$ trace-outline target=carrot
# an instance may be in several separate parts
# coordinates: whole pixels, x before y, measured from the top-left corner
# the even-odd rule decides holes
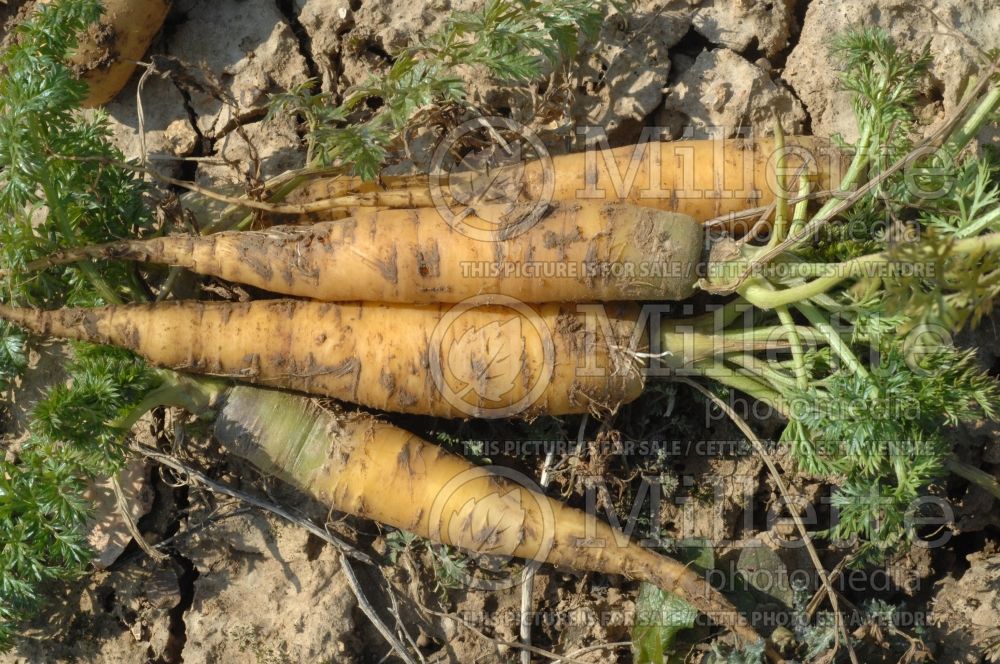
[[[780,154],[786,155],[783,166],[790,177],[804,167],[802,174],[812,180],[812,192],[837,189],[849,159],[839,150],[820,138],[802,136],[785,138],[785,152],[776,152],[774,139],[745,140],[741,139],[658,142],[552,157],[550,166],[542,159],[500,169],[500,173],[456,172],[441,177],[439,189],[430,187],[440,179],[425,175],[388,176],[377,182],[366,182],[354,177],[315,178],[287,197],[290,203],[329,200],[341,206],[432,207],[443,201],[447,205],[477,205],[483,195],[506,200],[567,202],[584,200],[621,201],[687,215],[701,222],[774,202],[777,188],[775,170]],[[798,190],[799,178],[789,177],[792,186]]]
[[[355,303],[342,305],[296,300],[267,300],[242,303],[169,302],[48,311],[0,306],[0,316],[37,334],[119,346],[133,351],[156,366],[218,376],[331,397],[382,410],[450,417],[506,417],[607,411],[640,395],[644,382],[636,360],[648,348],[645,333],[636,333],[637,308],[632,305],[608,305],[605,320],[598,321],[568,305],[546,304],[530,308],[523,304],[431,306]]]
[[[346,411],[335,405],[323,409],[307,399],[274,391],[237,387],[227,394],[214,426],[215,437],[231,452],[246,459],[266,473],[282,479],[334,509],[381,522],[442,543],[482,553],[523,558],[570,569],[623,575],[649,582],[679,595],[718,624],[728,626],[742,639],[753,644],[762,639],[739,614],[738,610],[703,578],[683,564],[639,545],[592,515],[549,498],[529,486],[506,479],[366,413]],[[769,657],[781,660],[774,649],[768,648]]]
[[[99,23],[93,26],[80,36],[77,49],[69,61],[77,76],[88,84],[89,92],[83,103],[83,107],[96,107],[111,101],[127,83],[137,65],[160,30],[170,8],[170,0],[103,0],[104,13]],[[54,0],[40,0],[40,5],[51,4]]]
[[[241,303],[181,301],[48,311],[0,305],[0,317],[37,334],[118,346],[136,353],[156,366],[294,390],[348,401],[381,410],[446,417],[504,418],[585,413],[605,414],[638,397],[645,385],[644,361],[651,345],[643,310],[630,302],[595,305],[528,304],[491,296],[452,306],[367,303],[336,304],[297,300],[261,300]],[[749,333],[713,334],[696,331],[689,321],[658,321],[657,351],[665,368],[690,371],[728,353],[788,349],[788,341],[775,328],[758,328]],[[801,339],[818,340],[809,329],[796,328]]]
[[[28,266],[35,269],[91,257],[120,258],[164,263],[280,293],[326,301],[362,300],[407,303],[458,302],[486,292],[530,302],[645,300],[682,300],[694,293],[702,251],[703,229],[689,217],[629,205],[588,202],[558,205],[540,219],[516,217],[499,226],[479,217],[466,217],[458,229],[431,208],[404,210],[360,210],[353,218],[294,227],[275,227],[261,232],[225,232],[207,236],[172,236],[143,241],[129,240],[65,251]]]

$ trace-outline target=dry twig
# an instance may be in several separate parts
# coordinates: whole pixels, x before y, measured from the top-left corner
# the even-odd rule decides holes
[[[251,495],[216,482],[204,474],[172,457],[145,446],[133,445],[132,449],[142,455],[170,468],[187,479],[189,483],[200,485],[214,492],[232,497],[269,512],[297,526],[301,527],[322,540],[334,546],[339,551],[343,571],[350,587],[356,598],[361,609],[401,659],[408,664],[417,664],[413,657],[388,626],[385,625],[367,598],[350,562],[350,557],[366,563],[372,562],[369,557],[311,521],[293,514],[284,508]]]
[[[837,631],[834,652],[838,649],[841,634],[844,638],[844,644],[853,664],[860,664],[852,647],[839,605],[838,595],[831,585],[829,578],[801,518],[791,502],[790,495],[779,471],[763,444],[744,419],[723,400],[699,383],[684,377],[677,377],[678,381],[693,387],[722,410],[747,438],[768,469],[783,499],[788,507],[794,523],[804,543],[833,609],[837,625]]]

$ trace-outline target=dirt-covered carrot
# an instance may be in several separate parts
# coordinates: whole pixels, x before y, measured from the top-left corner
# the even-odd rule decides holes
[[[126,84],[163,24],[171,4],[169,0],[102,0],[104,13],[100,21],[79,36],[78,48],[69,61],[79,78],[85,81],[89,87],[88,95],[82,104],[86,107],[95,107],[105,104],[115,97]],[[40,5],[51,4],[56,0],[40,0]]]
[[[540,219],[514,219],[508,224],[496,225],[486,219],[466,218],[460,231],[433,208],[401,210],[361,210],[352,218],[306,226],[278,227],[258,232],[227,232],[206,236],[171,236],[144,241],[130,240],[64,252],[29,266],[35,268],[92,257],[133,259],[173,265],[280,293],[326,301],[360,300],[405,303],[459,302],[482,293],[494,293],[527,302],[646,300],[681,300],[694,293],[702,253],[703,229],[690,217],[629,205],[586,202],[557,205]],[[483,231],[470,237],[469,224]]]
[[[819,137],[786,137],[784,151],[777,151],[773,139],[693,140],[651,143],[556,156],[549,161],[537,160],[487,173],[460,171],[441,176],[388,176],[377,182],[364,182],[354,177],[316,178],[289,196],[289,202],[336,200],[343,206],[406,207],[480,203],[498,199],[527,201],[550,200],[561,202],[588,200],[619,201],[685,214],[700,222],[774,202],[777,188],[775,173],[781,154],[783,169],[791,176],[800,173],[811,181],[811,192],[837,189],[848,163],[846,155]],[[787,179],[799,184],[798,176]]]
[[[228,393],[216,419],[215,436],[230,452],[245,458],[266,473],[281,478],[337,510],[372,519],[439,542],[482,553],[524,558],[576,570],[620,574],[652,583],[676,593],[720,625],[730,626],[743,642],[758,643],[761,637],[741,619],[738,610],[703,578],[683,564],[642,547],[596,517],[549,498],[531,488],[510,481],[366,413],[348,412],[335,405],[323,409],[307,399],[274,391],[237,386]]]
[[[632,305],[609,305],[600,322],[570,305],[481,304],[454,307],[355,303],[343,305],[295,300],[267,300],[242,303],[175,302],[47,311],[0,306],[0,316],[38,334],[119,346],[129,349],[158,366],[327,396],[383,410],[449,417],[498,417],[599,412],[637,398],[645,382],[635,362],[648,347],[644,332],[634,337],[638,310]]]
[[[297,300],[264,300],[241,303],[181,301],[48,311],[0,305],[0,317],[37,334],[118,346],[131,350],[157,366],[316,394],[383,410],[446,417],[532,417],[543,414],[606,413],[638,397],[645,385],[644,359],[649,355],[650,320],[636,304],[614,303],[599,305],[543,304],[534,306],[492,296],[454,305],[412,305],[369,303],[336,304]],[[667,368],[686,371],[712,363],[718,355],[788,348],[782,328],[757,328],[748,333],[707,334],[696,330],[689,321],[657,321],[656,354]],[[797,330],[802,339],[817,340],[806,327]]]

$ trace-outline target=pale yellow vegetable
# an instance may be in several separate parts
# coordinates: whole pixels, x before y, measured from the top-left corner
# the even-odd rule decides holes
[[[85,33],[79,36],[78,46],[70,61],[76,74],[89,85],[89,93],[83,103],[84,107],[96,107],[111,101],[125,86],[161,28],[170,8],[170,0],[103,0],[104,13],[99,23],[90,27]],[[40,4],[48,4],[53,0],[40,0]]]
[[[354,177],[316,178],[292,194],[290,202],[333,200],[344,206],[407,207],[432,207],[442,201],[450,205],[477,204],[477,198],[509,200],[571,202],[589,200],[626,202],[687,215],[701,222],[774,202],[777,189],[775,170],[781,155],[790,195],[799,190],[798,173],[810,180],[813,193],[837,188],[849,162],[848,156],[825,140],[807,136],[787,136],[785,152],[777,152],[774,139],[689,140],[660,142],[555,156],[550,161],[536,160],[487,172],[459,171],[432,178],[428,175],[388,176],[376,182],[364,182]],[[743,229],[754,222],[749,219]]]
[[[326,396],[382,410],[445,417],[505,418],[592,412],[603,415],[638,397],[645,385],[644,363],[649,351],[650,313],[631,303],[530,305],[494,297],[453,305],[411,305],[362,302],[339,304],[297,300],[263,300],[241,303],[181,301],[48,311],[0,305],[0,317],[37,334],[118,346],[131,350],[157,366]],[[771,327],[748,334],[714,335],[695,331],[688,321],[659,320],[657,353],[669,368],[689,371],[698,363],[725,353],[787,348],[787,341]]]
[[[729,601],[704,578],[686,565],[643,547],[598,518],[540,494],[526,478],[501,476],[366,413],[350,412],[335,405],[321,408],[302,398],[282,393],[239,387],[230,391],[215,422],[215,436],[229,451],[247,459],[264,472],[283,479],[335,509],[387,524],[435,541],[485,554],[524,558],[569,569],[617,574],[646,581],[679,595],[718,624],[729,626],[744,643],[756,643],[762,639]],[[781,657],[768,645],[768,656],[777,662]]]
[[[238,303],[184,301],[48,311],[0,306],[0,316],[38,334],[119,346],[135,352],[155,365],[188,372],[219,376],[330,397],[382,410],[449,417],[481,417],[494,418],[608,411],[636,398],[645,385],[637,356],[648,349],[645,331],[636,332],[637,310],[633,305],[608,305],[601,320],[577,311],[574,305],[543,304],[532,307],[515,303],[461,307],[363,303],[335,304],[295,300],[267,300]]]
[[[512,297],[524,302],[647,300],[683,300],[694,293],[702,256],[703,228],[689,217],[625,204],[584,202],[561,204],[537,218],[504,217],[495,208],[496,220],[467,216],[458,224],[443,218],[435,208],[385,210],[361,209],[351,218],[296,227],[276,227],[257,232],[227,232],[206,236],[172,236],[142,241],[132,240],[68,250],[29,265],[30,270],[92,257],[133,259],[173,265],[283,294],[328,301],[360,300],[405,303],[457,302],[482,294]]]

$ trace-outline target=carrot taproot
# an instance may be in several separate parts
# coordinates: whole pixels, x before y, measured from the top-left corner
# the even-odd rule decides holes
[[[426,175],[387,176],[376,182],[366,182],[356,177],[314,178],[287,197],[289,203],[329,200],[343,206],[404,207],[461,206],[493,201],[619,201],[684,214],[703,222],[774,202],[778,188],[775,170],[779,160],[793,190],[785,193],[790,197],[799,189],[800,175],[812,181],[811,191],[836,191],[849,163],[848,155],[817,136],[786,137],[784,150],[777,150],[774,139],[748,139],[656,141],[608,149],[595,149],[526,162],[487,173],[468,171]]]
[[[103,14],[100,21],[78,37],[78,46],[68,61],[77,76],[88,84],[88,94],[82,103],[84,107],[97,107],[110,101],[122,90],[163,25],[171,5],[170,0],[103,0]],[[40,0],[39,5],[51,4],[54,0]]]
[[[760,328],[745,334],[713,334],[696,331],[688,321],[656,320],[656,345],[649,343],[654,313],[633,303],[527,305],[508,298],[490,295],[453,305],[409,305],[362,302],[341,304],[299,300],[260,300],[243,303],[180,301],[47,311],[0,304],[0,317],[39,335],[119,346],[132,351],[157,366],[330,397],[382,410],[445,417],[499,418],[584,413],[606,414],[637,398],[645,386],[645,364],[652,348],[665,369],[687,372],[728,353],[788,349],[785,328]],[[805,327],[796,329],[802,339],[822,341]]]
[[[174,265],[282,294],[328,301],[360,300],[404,303],[459,302],[482,293],[491,293],[530,302],[682,300],[694,294],[702,252],[703,229],[690,217],[629,205],[586,202],[557,205],[539,218],[514,218],[497,225],[484,218],[466,217],[460,229],[433,209],[359,210],[355,217],[305,226],[274,227],[263,231],[226,232],[205,236],[170,236],[145,240],[129,240],[65,251],[27,266],[33,269],[95,257],[129,259]]]
[[[132,351],[158,366],[192,373],[213,375],[335,398],[382,410],[449,417],[494,418],[607,411],[640,395],[645,381],[637,363],[649,345],[644,330],[636,330],[637,308],[628,304],[607,305],[604,319],[599,321],[569,305],[545,304],[533,307],[492,297],[485,301],[454,306],[363,303],[335,304],[296,300],[266,300],[241,303],[181,301],[48,311],[0,305],[0,316],[37,334],[118,346]]]
[[[526,478],[504,477],[366,413],[350,412],[335,404],[322,408],[310,400],[281,392],[238,386],[225,395],[214,424],[214,436],[229,452],[244,458],[269,475],[280,478],[336,510],[371,519],[441,543],[484,554],[522,558],[574,570],[617,574],[650,582],[675,593],[718,624],[729,627],[743,641],[755,644],[763,640],[729,601],[703,577],[685,565],[642,546],[595,516],[545,496]],[[766,643],[769,657],[780,662],[780,656]]]

